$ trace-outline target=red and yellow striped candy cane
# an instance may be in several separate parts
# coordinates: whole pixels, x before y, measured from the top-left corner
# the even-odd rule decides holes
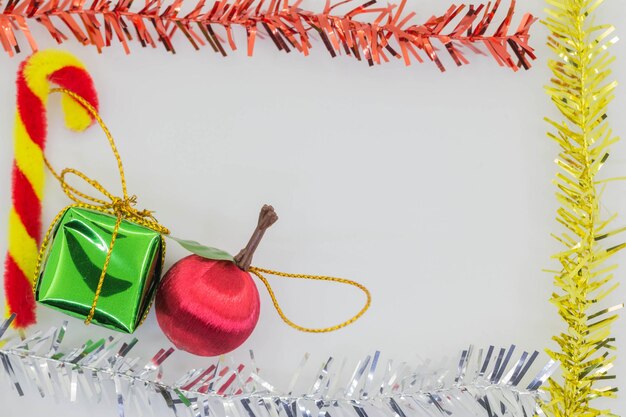
[[[15,155],[12,170],[12,206],[9,216],[9,232],[8,251],[6,259],[4,281],[8,314],[16,313],[14,327],[23,329],[36,322],[35,303],[32,288],[41,236],[41,216],[44,187],[44,154],[47,130],[46,105],[51,83],[75,92],[80,95],[97,108],[98,104],[97,96],[92,79],[80,61],[70,53],[54,50],[36,52],[21,64],[17,77],[17,112],[15,121],[14,140]],[[74,130],[83,130],[90,126],[93,120],[88,112],[75,101],[64,95],[62,103],[67,127]]]

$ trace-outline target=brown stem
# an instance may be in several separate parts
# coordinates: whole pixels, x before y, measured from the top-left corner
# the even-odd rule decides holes
[[[252,259],[257,248],[266,230],[278,220],[278,217],[275,212],[273,207],[270,205],[264,205],[261,210],[257,226],[252,235],[248,243],[234,258],[235,263],[241,270],[248,271],[251,265]]]

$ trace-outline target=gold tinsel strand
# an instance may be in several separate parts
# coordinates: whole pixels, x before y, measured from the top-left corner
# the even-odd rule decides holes
[[[551,33],[547,43],[556,56],[548,63],[554,75],[547,90],[563,119],[558,121],[546,119],[554,129],[547,135],[560,146],[560,153],[556,161],[559,168],[556,180],[558,203],[557,220],[565,229],[561,234],[554,236],[565,248],[553,257],[559,260],[561,271],[554,271],[556,288],[551,298],[567,328],[553,339],[558,343],[558,350],[547,352],[561,364],[561,376],[550,381],[551,400],[544,405],[548,414],[557,417],[568,417],[610,415],[610,411],[595,408],[594,399],[615,397],[617,389],[605,382],[615,377],[610,374],[615,358],[614,339],[611,335],[611,325],[617,318],[615,312],[624,305],[606,308],[600,303],[617,287],[613,275],[616,265],[607,263],[610,257],[626,245],[611,245],[602,241],[622,231],[608,228],[615,216],[603,219],[600,214],[600,183],[596,176],[608,157],[608,148],[617,141],[607,121],[607,108],[614,96],[616,82],[610,79],[611,73],[610,67],[614,59],[607,48],[616,42],[613,26],[595,23],[595,11],[603,0],[546,0],[549,5],[548,16],[545,22]]]

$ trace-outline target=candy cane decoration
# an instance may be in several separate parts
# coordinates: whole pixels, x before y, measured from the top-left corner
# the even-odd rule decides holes
[[[97,95],[92,79],[80,61],[69,53],[53,50],[36,52],[21,64],[17,77],[17,110],[14,134],[14,145],[15,153],[12,171],[12,206],[9,216],[9,237],[4,280],[8,314],[16,313],[15,328],[24,328],[36,322],[35,303],[32,288],[41,236],[41,223],[42,201],[44,189],[44,154],[47,130],[46,105],[51,83],[73,91],[82,96],[96,108],[98,104]],[[67,127],[73,130],[81,131],[90,126],[93,120],[83,107],[70,98],[64,96],[62,103]]]

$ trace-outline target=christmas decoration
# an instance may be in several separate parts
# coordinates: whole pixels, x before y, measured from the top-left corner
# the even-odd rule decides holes
[[[72,55],[58,51],[46,51],[34,54],[21,65],[17,79],[17,111],[14,142],[15,152],[12,175],[12,207],[9,217],[9,245],[5,265],[4,282],[8,312],[18,314],[14,324],[17,328],[25,328],[35,322],[35,303],[32,292],[33,279],[37,260],[37,251],[41,234],[41,205],[44,189],[44,155],[47,128],[45,110],[50,84],[56,84],[79,94],[97,108],[97,95],[90,76],[84,69],[82,64]],[[89,114],[72,100],[67,98],[62,101],[67,128],[81,131],[88,127],[92,121]]]
[[[367,288],[356,282],[339,278],[285,273],[252,267],[251,262],[254,254],[266,230],[279,219],[272,206],[265,205],[261,210],[257,225],[247,245],[235,258],[220,250],[197,252],[204,256],[192,255],[181,260],[168,271],[157,294],[156,312],[159,325],[176,347],[194,354],[204,356],[215,356],[230,352],[239,346],[249,337],[257,323],[259,314],[259,292],[247,271],[257,276],[265,285],[277,311],[285,323],[300,331],[316,333],[335,331],[356,321],[368,310],[371,303],[371,296]],[[262,273],[291,278],[308,279],[334,282],[353,286],[359,289],[366,295],[367,301],[359,313],[344,323],[327,328],[315,329],[307,328],[297,325],[287,318],[280,307],[269,283]]]
[[[33,289],[39,302],[74,316],[85,318],[85,324],[95,323],[116,330],[131,333],[139,326],[148,313],[161,273],[165,248],[164,236],[170,231],[159,224],[149,210],[135,210],[136,196],[128,195],[123,165],[113,138],[94,107],[80,96],[67,89],[54,89],[50,91],[64,93],[85,108],[102,127],[117,162],[123,196],[117,197],[80,171],[68,167],[58,174],[50,164],[46,164],[66,194],[74,203],[60,212],[52,223],[45,236],[39,252],[35,274],[38,278]],[[68,175],[73,175],[98,191],[105,199],[93,197],[76,189],[65,180]]]
[[[43,248],[47,253],[35,291],[36,298],[38,302],[66,313],[115,330],[131,333],[138,327],[147,313],[161,275],[163,256],[162,236],[156,231],[126,220],[117,223],[118,217],[100,212],[77,207],[72,207],[63,211],[49,239],[49,248]],[[110,256],[105,273],[101,271],[107,261]],[[113,238],[116,242],[108,249]]]
[[[80,347],[65,351],[61,347],[68,328],[66,322],[60,328],[52,328],[44,333],[37,332],[24,340],[5,338],[5,344],[0,350],[0,382],[17,395],[37,395],[65,401],[95,403],[118,410],[118,416],[133,415],[223,417],[289,417],[317,415],[340,415],[350,417],[373,415],[385,417],[409,416],[422,417],[474,417],[493,416],[510,417],[543,415],[537,403],[543,395],[540,387],[558,366],[552,360],[537,372],[538,352],[515,355],[516,346],[505,349],[475,349],[471,347],[464,351],[454,369],[434,369],[428,362],[412,364],[384,360],[378,352],[359,361],[351,373],[345,363],[329,357],[306,386],[311,388],[301,394],[295,390],[306,371],[308,354],[294,374],[287,391],[280,391],[263,378],[251,351],[249,363],[238,364],[224,357],[204,368],[191,370],[171,384],[165,381],[162,366],[175,350],[162,349],[142,367],[140,358],[129,358],[130,351],[137,343],[137,338],[127,341],[117,338],[89,341]],[[0,329],[0,336],[8,326],[6,322]]]
[[[250,275],[236,266],[233,262],[212,260],[192,255],[178,261],[166,274],[157,294],[155,309],[159,326],[176,347],[194,354],[204,356],[217,356],[231,351],[238,347],[250,336],[258,321],[260,310],[259,293]]]
[[[427,59],[435,63],[443,72],[444,68],[437,49],[443,47],[457,66],[469,63],[462,50],[463,46],[474,53],[482,53],[478,47],[483,46],[499,65],[516,70],[520,67],[528,69],[535,57],[529,43],[529,31],[536,18],[525,13],[516,31],[510,31],[515,5],[513,0],[506,15],[493,32],[488,33],[502,0],[477,6],[468,5],[450,6],[443,15],[432,17],[422,24],[412,23],[415,13],[406,11],[407,0],[375,7],[376,0],[364,1],[342,14],[335,13],[336,8],[352,1],[327,2],[320,13],[299,8],[300,3],[286,0],[223,0],[207,5],[205,0],[201,0],[186,14],[180,13],[185,0],[174,0],[167,5],[159,0],[146,0],[143,7],[134,9],[131,0],[96,0],[88,4],[85,0],[68,1],[48,0],[9,0],[0,14],[0,41],[6,53],[12,55],[21,50],[18,42],[19,32],[26,38],[31,49],[37,50],[36,32],[31,32],[31,25],[38,22],[56,42],[62,43],[71,36],[84,45],[91,45],[101,51],[116,39],[129,54],[129,41],[136,40],[143,46],[156,47],[160,42],[167,51],[174,52],[175,35],[180,33],[196,49],[209,45],[215,52],[225,56],[227,48],[237,50],[233,29],[239,28],[246,33],[248,55],[252,56],[257,38],[269,38],[279,51],[290,52],[294,50],[306,56],[313,46],[313,34],[318,35],[331,56],[345,54],[373,65],[397,59],[408,65],[415,61],[420,63]]]
[[[613,313],[624,305],[606,308],[600,303],[618,286],[613,282],[615,266],[606,263],[612,255],[624,248],[624,244],[607,243],[608,249],[601,244],[622,230],[610,230],[609,226],[615,217],[602,218],[600,212],[599,171],[609,156],[607,148],[618,140],[608,125],[607,108],[612,99],[616,83],[610,80],[612,58],[608,49],[616,40],[613,26],[596,24],[595,11],[603,1],[581,0],[551,0],[546,23],[551,32],[548,44],[556,56],[549,64],[554,76],[547,90],[564,119],[559,121],[547,119],[554,129],[549,135],[561,148],[556,162],[561,170],[557,175],[558,221],[567,229],[555,237],[565,248],[555,255],[562,269],[554,271],[556,290],[551,298],[567,328],[553,339],[558,343],[559,350],[549,352],[552,357],[561,363],[562,375],[550,381],[551,400],[545,406],[550,415],[557,417],[609,415],[609,411],[596,408],[591,400],[607,397],[615,397],[615,388],[605,385],[602,381],[614,378],[609,373],[616,357],[611,353],[615,348],[610,327],[618,316]]]

